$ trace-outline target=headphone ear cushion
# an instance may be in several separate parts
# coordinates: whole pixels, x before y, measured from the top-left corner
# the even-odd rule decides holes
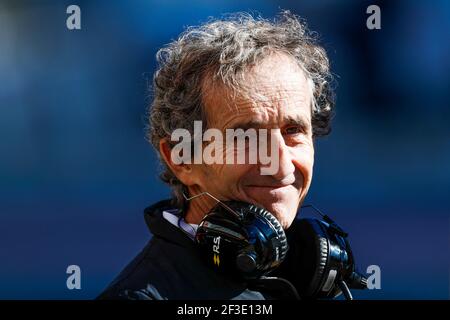
[[[293,283],[299,294],[302,298],[314,298],[320,291],[327,269],[329,250],[329,240],[327,235],[320,222],[316,219],[296,219],[287,231],[288,244],[290,248],[286,260],[287,269],[283,270],[285,277]]]
[[[195,239],[202,251],[208,264],[212,265],[216,270],[229,272],[247,279],[253,279],[269,273],[281,264],[288,251],[288,245],[285,233],[281,225],[275,217],[268,211],[252,204],[234,201],[228,201],[217,205],[203,218],[197,230]],[[215,241],[220,241],[220,252],[219,245]],[[236,214],[230,214],[231,209]]]
[[[274,229],[276,231],[277,237],[280,243],[279,244],[280,249],[281,249],[279,254],[281,262],[286,257],[288,250],[288,244],[286,235],[284,230],[282,226],[278,220],[268,211],[262,208],[251,205],[251,210],[256,210],[257,214],[258,214],[268,221],[269,223]]]

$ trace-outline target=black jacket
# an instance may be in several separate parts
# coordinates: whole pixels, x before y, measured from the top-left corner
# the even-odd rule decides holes
[[[153,236],[149,242],[144,248],[97,299],[136,299],[140,300],[189,299],[211,299],[220,300],[224,299],[253,300],[276,299],[295,299],[297,294],[295,290],[288,281],[278,278],[261,279],[250,283],[239,281],[217,273],[205,264],[199,255],[196,245],[184,232],[173,225],[162,216],[162,211],[171,209],[169,199],[159,202],[145,210],[145,220]]]

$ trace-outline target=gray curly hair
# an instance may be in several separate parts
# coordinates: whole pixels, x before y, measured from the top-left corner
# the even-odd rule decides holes
[[[239,13],[220,20],[212,20],[198,27],[190,27],[175,40],[158,51],[157,56],[159,67],[153,77],[153,101],[149,107],[148,116],[147,139],[154,147],[159,155],[159,142],[166,137],[169,143],[172,132],[176,129],[183,128],[193,132],[193,124],[196,119],[207,123],[203,105],[205,77],[209,82],[218,80],[229,88],[239,91],[239,81],[244,69],[274,52],[284,53],[292,57],[305,72],[308,79],[312,85],[313,96],[312,107],[312,119],[313,137],[329,135],[334,106],[334,96],[331,84],[333,79],[329,69],[329,63],[325,50],[317,44],[317,34],[308,30],[306,22],[288,11],[282,11],[275,20],[271,21],[245,13]],[[176,177],[161,158],[164,167],[160,176],[162,180],[171,186],[173,193],[173,205],[183,210],[187,210],[187,204],[183,196],[183,192],[187,193],[187,189]]]

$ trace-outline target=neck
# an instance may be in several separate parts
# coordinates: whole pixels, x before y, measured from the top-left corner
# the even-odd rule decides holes
[[[194,224],[199,224],[205,215],[209,212],[210,209],[211,208],[203,204],[193,203],[191,202],[189,206],[188,210],[185,216],[185,220],[187,223]]]
[[[216,203],[215,201],[206,195],[190,200],[189,205],[186,215],[185,213],[185,221],[192,224],[199,224],[204,217],[213,207]],[[198,192],[190,192],[191,196],[200,193]]]

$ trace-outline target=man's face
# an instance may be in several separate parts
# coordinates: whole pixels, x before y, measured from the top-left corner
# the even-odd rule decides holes
[[[204,100],[209,128],[216,128],[222,131],[225,137],[225,129],[260,129],[265,129],[273,134],[277,147],[268,146],[267,150],[278,154],[279,166],[273,175],[261,175],[261,164],[244,164],[194,164],[192,174],[196,176],[196,185],[189,187],[191,195],[207,191],[222,200],[239,200],[259,205],[272,213],[280,222],[284,228],[288,228],[295,217],[299,206],[305,197],[310,186],[312,177],[314,156],[311,122],[311,91],[304,73],[291,58],[280,54],[267,57],[245,73],[245,78],[236,95],[231,95],[229,89],[216,87],[209,89]],[[203,196],[198,205],[204,210],[215,204]],[[226,146],[223,153],[231,152],[230,147]]]

